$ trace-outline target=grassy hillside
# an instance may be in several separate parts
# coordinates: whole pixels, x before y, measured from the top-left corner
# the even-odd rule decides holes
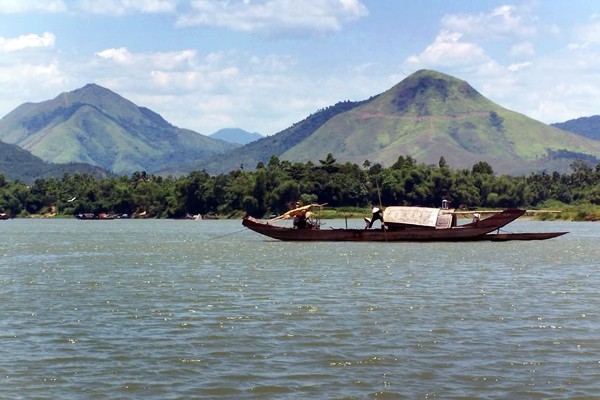
[[[469,168],[478,161],[485,161],[491,164],[495,171],[502,173],[519,173],[546,168],[544,161],[553,161],[555,165],[565,165],[556,161],[557,153],[567,158],[582,157],[600,158],[600,142],[559,130],[502,107],[488,100],[464,81],[433,71],[421,70],[410,76],[389,90],[358,107],[333,117],[316,130],[310,137],[284,152],[280,158],[303,162],[323,159],[331,152],[339,162],[348,161],[360,164],[366,160],[388,166],[394,163],[400,155],[409,155],[421,162],[434,165],[443,156],[452,168]]]
[[[138,106],[109,90],[90,83],[82,88],[68,93],[64,93],[52,100],[34,104],[30,103],[22,105],[0,120],[0,140],[18,145],[44,160],[57,163],[72,162],[88,163],[119,173],[128,173],[145,170],[151,173],[166,168],[177,169],[178,165],[225,153],[240,146],[204,136],[192,131],[178,128],[170,124],[159,115],[146,108]]]

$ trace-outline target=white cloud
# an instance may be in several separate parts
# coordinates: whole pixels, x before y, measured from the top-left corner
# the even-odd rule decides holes
[[[9,65],[0,64],[0,86],[3,92],[10,93],[18,93],[18,96],[0,96],[0,109],[5,110],[8,112],[14,109],[25,101],[43,101],[56,96],[68,82],[68,77],[62,72],[59,64],[55,60],[50,62],[37,64],[27,63],[21,63]]]
[[[317,109],[314,105],[308,109],[296,110],[292,104],[295,96],[303,98],[305,108],[312,90],[317,91],[318,82],[307,84],[310,79],[294,79],[292,68],[296,62],[288,56],[270,55],[261,57],[243,52],[219,52],[200,55],[194,50],[184,50],[176,52],[159,52],[137,53],[125,48],[111,48],[96,53],[96,57],[87,64],[77,66],[77,70],[94,71],[93,81],[114,91],[138,104],[151,108],[176,125],[208,134],[227,126],[234,126],[271,134],[286,128]],[[72,74],[79,75],[75,69]],[[287,104],[283,109],[280,104]]]
[[[82,0],[77,3],[77,8],[81,11],[85,13],[107,15],[122,15],[140,12],[145,13],[168,13],[176,11],[177,0],[104,0],[100,1],[96,0]]]
[[[201,65],[195,50],[187,50],[167,52],[133,53],[124,47],[107,49],[96,53],[96,58],[91,67],[105,72],[98,76],[98,79],[110,81],[114,87],[110,89],[117,91],[121,89],[138,91],[145,93],[155,90],[159,96],[167,94],[173,94],[197,90],[203,80],[208,79],[206,68]],[[121,78],[117,80],[109,75],[112,74]],[[143,85],[138,84],[143,81]],[[114,71],[119,70],[118,74]]]
[[[426,47],[424,51],[408,58],[403,65],[404,69],[428,68],[442,71],[467,81],[485,96],[501,106],[547,123],[558,122],[582,116],[598,114],[600,101],[600,48],[600,18],[596,15],[591,17],[588,22],[574,27],[565,26],[547,32],[551,34],[559,32],[561,40],[553,40],[551,47],[537,35],[542,23],[531,9],[512,6],[502,6],[488,13],[447,15],[442,20],[442,29],[432,44]],[[564,37],[571,37],[575,40],[569,44],[564,43]],[[541,44],[537,50],[535,42]]]
[[[6,38],[0,37],[0,51],[9,52],[17,51],[29,48],[44,47],[53,47],[55,43],[55,35],[46,31],[41,36],[34,34],[23,35],[16,38]]]
[[[0,0],[0,14],[12,14],[33,12],[48,13],[80,12],[86,14],[113,15],[119,16],[128,14],[143,13],[172,13],[176,11],[178,0],[82,0],[66,2],[62,0]]]
[[[537,57],[529,61],[510,65],[506,68],[499,68],[486,75],[479,69],[468,75],[469,82],[486,96],[500,105],[546,123],[560,122],[584,116],[596,115],[600,113],[597,105],[600,104],[600,77],[597,72],[600,68],[600,55],[597,50],[589,46],[574,46]]]
[[[65,3],[61,0],[0,0],[0,14],[14,14],[32,12],[39,12],[52,13],[63,12],[67,10]]]
[[[580,42],[587,43],[600,44],[600,15],[593,15],[591,18],[589,23],[581,26],[576,29],[576,33],[577,37]]]
[[[407,59],[407,63],[414,66],[414,68],[437,67],[446,66],[469,65],[478,64],[486,61],[487,58],[482,48],[474,43],[461,41],[462,35],[461,33],[446,31],[442,31],[436,38],[434,42],[430,45],[420,54],[411,56]]]
[[[154,86],[162,88],[162,91],[175,91],[179,92],[188,88],[197,88],[199,76],[197,72],[192,71],[171,73],[163,71],[150,71],[150,79],[149,83],[153,84]]]
[[[527,115],[545,122],[559,122],[575,118],[600,114],[600,73],[600,19],[596,16],[592,16],[587,24],[581,24],[572,28],[572,35],[577,41],[557,50],[536,57],[527,68],[518,71],[518,80],[512,88],[512,100],[506,99],[517,105],[518,109]]]
[[[508,70],[514,72],[518,71],[531,66],[533,64],[530,62],[522,62],[524,63],[510,64],[512,65],[508,66]]]
[[[0,67],[0,80],[3,84],[10,83],[21,82],[23,87],[27,87],[52,86],[64,83],[65,79],[64,75],[60,72],[59,65],[55,62],[47,64],[23,64],[10,66]]]
[[[526,41],[528,42],[520,42],[512,45],[509,51],[509,55],[512,57],[530,57],[535,55],[535,51],[533,43]]]
[[[0,98],[0,110],[7,113],[25,101],[39,101],[54,97],[64,86],[68,81],[68,77],[61,69],[60,59],[57,55],[54,47],[56,38],[53,33],[46,32],[40,35],[30,34],[8,38],[0,37],[0,91],[4,94]]]
[[[101,58],[106,60],[110,60],[114,61],[118,63],[125,64],[130,63],[132,59],[132,56],[126,48],[122,47],[120,48],[113,48],[104,50],[96,53],[97,56]]]
[[[169,70],[184,69],[192,67],[197,61],[197,54],[196,50],[186,50],[166,52],[136,53],[134,54],[124,47],[114,48],[106,49],[94,54],[101,59],[114,62],[120,64],[129,64],[148,69],[159,68],[165,70]]]
[[[527,9],[511,5],[505,5],[495,9],[488,13],[470,14],[450,14],[443,17],[441,26],[445,29],[479,37],[481,39],[489,38],[492,39],[500,37],[529,37],[535,35],[537,31],[534,18],[529,15]]]
[[[297,63],[292,57],[284,55],[268,55],[263,57],[257,56],[249,56],[249,65],[258,68],[265,68],[271,71],[283,72],[287,71]]]
[[[600,77],[598,73],[600,69],[600,54],[598,46],[586,46],[561,51],[540,59],[537,66],[526,78],[532,81],[535,86],[533,89],[538,101],[529,105],[531,115],[545,121],[558,122],[574,118],[600,114]]]
[[[189,14],[180,16],[177,25],[182,26],[190,26],[201,25],[225,28],[238,31],[249,32],[260,32],[264,33],[309,31],[324,32],[341,30],[342,26],[345,22],[357,20],[369,14],[367,8],[358,0],[313,0],[309,1],[287,0],[269,0],[257,2],[246,1],[242,2],[196,0],[191,2],[192,10]]]

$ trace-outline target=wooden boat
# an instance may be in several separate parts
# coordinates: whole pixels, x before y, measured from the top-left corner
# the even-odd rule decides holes
[[[326,229],[320,229],[319,224],[308,224],[306,229],[300,229],[273,225],[283,217],[277,217],[269,221],[260,221],[249,216],[244,217],[242,223],[248,229],[271,238],[286,241],[347,241],[370,242],[374,241],[385,242],[410,241],[460,241],[479,240],[478,238],[503,227],[523,215],[526,210],[518,209],[508,209],[497,212],[484,219],[476,219],[462,225],[457,225],[457,218],[453,210],[433,208],[415,207],[388,207],[384,213],[385,225],[383,229],[350,229],[346,228]],[[305,212],[309,207],[304,205],[304,210],[298,211],[292,210],[286,214],[291,218],[297,216],[299,212]]]
[[[488,241],[521,241],[544,240],[549,239],[564,235],[569,232],[520,232],[516,233],[491,233],[480,236],[473,240]]]

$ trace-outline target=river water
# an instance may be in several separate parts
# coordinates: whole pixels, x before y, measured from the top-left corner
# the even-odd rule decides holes
[[[408,243],[287,243],[270,240],[242,228],[240,220],[196,221],[146,220],[80,221],[72,219],[34,220],[19,219],[0,222],[0,398],[23,399],[288,399],[447,398],[493,399],[600,398],[600,223],[518,221],[510,224],[510,231],[571,231],[565,236],[541,242]],[[345,222],[325,221],[333,227]]]

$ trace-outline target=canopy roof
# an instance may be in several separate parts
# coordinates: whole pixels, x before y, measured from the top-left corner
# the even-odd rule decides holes
[[[434,228],[449,228],[452,224],[452,214],[453,210],[435,208],[419,207],[397,206],[390,206],[385,209],[383,217],[386,224],[396,224],[422,226]]]

